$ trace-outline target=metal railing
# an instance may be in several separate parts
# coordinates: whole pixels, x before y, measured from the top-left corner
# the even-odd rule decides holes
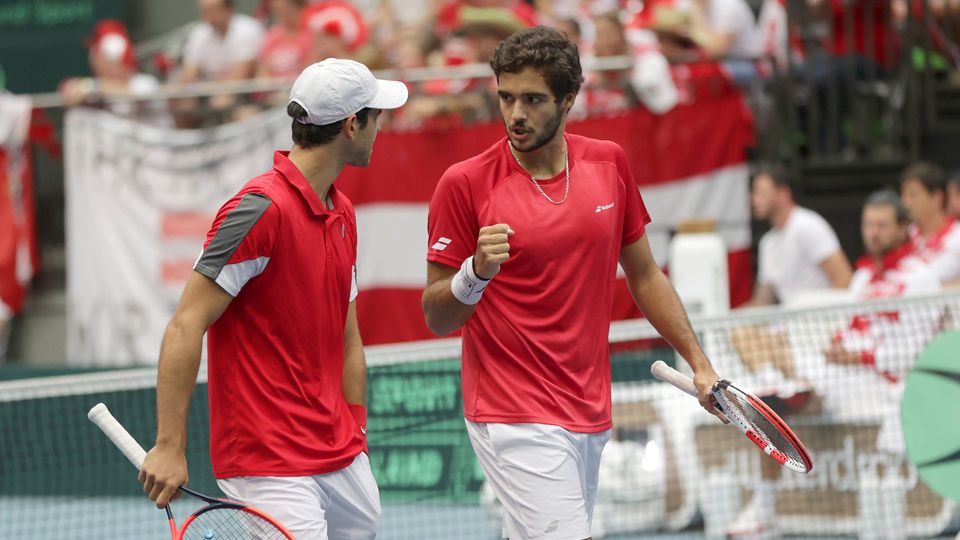
[[[930,1],[910,2],[907,17],[897,13],[889,0],[850,0],[837,7],[834,2],[824,1],[813,7],[807,0],[796,0],[787,3],[787,25],[795,40],[786,65],[775,66],[769,92],[776,114],[775,129],[761,150],[766,159],[795,164],[849,163],[864,160],[878,161],[915,160],[921,156],[924,134],[937,123],[936,104],[937,70],[954,69],[960,60],[954,40],[960,36],[960,6],[954,6],[957,18],[934,18]],[[942,21],[951,21],[948,29],[943,28]]]
[[[251,94],[265,92],[287,92],[294,81],[289,78],[258,78],[232,81],[211,81],[186,84],[166,84],[157,92],[146,95],[135,95],[113,94],[109,97],[111,102],[129,102],[201,97],[216,95],[230,95]],[[480,79],[493,76],[490,65],[477,63],[439,68],[390,69],[373,71],[376,78],[399,80],[415,84],[441,79],[452,80]],[[629,69],[634,62],[628,55],[615,57],[587,57],[583,59],[583,69],[588,72],[595,71],[620,71]],[[64,101],[60,93],[53,92],[32,95],[34,108],[56,108],[64,106]]]

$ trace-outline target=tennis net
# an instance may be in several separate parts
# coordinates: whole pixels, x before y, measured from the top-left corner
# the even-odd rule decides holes
[[[766,489],[760,483],[762,454],[736,430],[723,426],[699,409],[695,399],[650,378],[649,367],[658,358],[677,365],[674,354],[646,321],[615,322],[610,333],[615,433],[604,454],[594,515],[594,537],[723,536],[763,492],[776,521],[776,533],[805,536],[933,536],[949,531],[956,507],[933,491],[906,457],[903,438],[896,422],[904,378],[929,342],[960,327],[960,292],[931,297],[880,301],[815,308],[754,310],[692,321],[719,374],[764,397],[781,412],[811,452],[816,467],[806,477],[780,469]],[[128,462],[84,416],[92,405],[103,401],[138,441],[148,447],[155,434],[155,369],[145,368],[2,382],[0,390],[0,539],[168,538],[165,522],[143,495]],[[368,348],[368,436],[372,466],[380,488],[384,510],[380,538],[491,539],[499,536],[500,511],[477,464],[464,427],[459,372],[459,339]],[[210,469],[205,375],[202,371],[191,405],[188,430],[191,486],[204,493],[219,494]],[[851,365],[828,360],[824,352],[837,342],[857,358]],[[193,508],[173,508],[181,519]]]

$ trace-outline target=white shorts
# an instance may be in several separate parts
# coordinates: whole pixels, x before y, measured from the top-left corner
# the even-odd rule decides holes
[[[253,506],[267,513],[281,523],[299,540],[358,540],[375,539],[378,528],[381,510],[379,491],[371,470],[369,460],[365,453],[360,453],[349,467],[327,474],[304,477],[235,477],[217,480],[218,485],[228,498]]]
[[[466,425],[471,442],[488,481],[503,508],[503,535],[509,539],[580,540],[590,537],[593,507],[597,491],[601,454],[611,435],[611,430],[597,433],[576,433],[557,426],[527,423],[523,424],[475,423],[467,420]]]

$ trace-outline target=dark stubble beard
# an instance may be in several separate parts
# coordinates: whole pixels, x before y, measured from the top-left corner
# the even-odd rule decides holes
[[[519,152],[532,152],[548,144],[554,137],[559,129],[562,118],[562,102],[556,104],[556,114],[548,120],[544,127],[542,135],[536,138],[529,147],[520,147],[514,146],[514,149]]]

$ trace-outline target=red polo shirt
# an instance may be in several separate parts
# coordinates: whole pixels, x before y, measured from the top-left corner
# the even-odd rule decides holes
[[[516,233],[510,238],[510,257],[486,289],[474,313],[462,330],[462,376],[465,417],[473,422],[544,423],[579,432],[598,432],[611,428],[611,379],[608,336],[620,249],[642,238],[649,219],[623,150],[616,143],[567,134],[570,185],[567,200],[559,206],[548,201],[511,154],[505,137],[478,156],[451,166],[440,180],[430,204],[428,220],[429,248],[426,260],[456,268],[475,251],[480,227],[507,222]],[[538,180],[539,187],[556,202],[564,198],[567,177],[563,171],[552,179]]]
[[[211,456],[215,477],[252,476],[302,476],[328,473],[348,466],[362,449],[362,435],[343,398],[344,328],[349,303],[356,294],[352,287],[357,243],[355,214],[351,202],[332,186],[328,194],[334,209],[328,210],[285,152],[276,152],[273,170],[251,180],[219,210],[195,270],[210,278],[235,297],[220,318],[210,328],[207,334]]]

